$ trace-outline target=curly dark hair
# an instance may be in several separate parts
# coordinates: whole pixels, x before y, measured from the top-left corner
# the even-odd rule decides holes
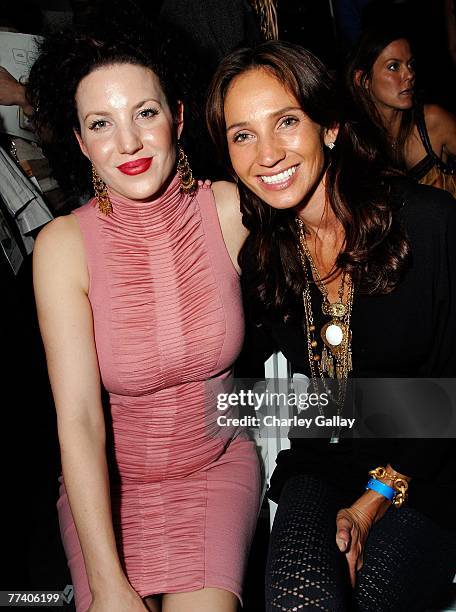
[[[40,46],[38,58],[30,72],[27,88],[27,96],[34,109],[34,124],[57,179],[62,188],[82,194],[90,192],[90,163],[80,152],[73,131],[79,131],[79,127],[75,99],[76,90],[81,80],[90,73],[101,66],[126,63],[150,68],[158,77],[170,107],[173,117],[177,117],[178,100],[182,99],[177,89],[176,81],[167,68],[167,46],[158,38],[152,42],[141,37],[122,37],[118,33],[111,38],[102,39],[89,34],[70,31],[53,34],[45,38]]]
[[[336,147],[326,155],[326,198],[345,231],[345,245],[337,259],[337,267],[350,273],[358,289],[369,294],[383,294],[392,291],[400,281],[406,268],[409,255],[409,246],[392,203],[391,192],[392,177],[396,174],[387,168],[385,158],[379,153],[374,140],[354,121],[344,119],[344,111],[333,76],[317,58],[300,46],[285,42],[270,41],[253,48],[236,50],[222,62],[212,82],[207,103],[207,122],[209,131],[222,158],[234,174],[229,160],[224,113],[224,100],[229,87],[235,77],[249,70],[261,68],[271,73],[292,93],[310,119],[319,125],[328,128],[339,125]],[[247,264],[256,271],[252,297],[268,308],[287,314],[287,310],[304,289],[304,279],[297,245],[298,239],[294,209],[280,210],[271,208],[239,181],[239,188],[244,224],[251,232],[240,254],[240,265]]]

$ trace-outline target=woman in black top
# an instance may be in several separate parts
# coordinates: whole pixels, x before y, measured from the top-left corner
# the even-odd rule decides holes
[[[388,151],[391,159],[395,166],[405,171],[418,182],[445,189],[456,196],[456,117],[443,108],[435,104],[421,104],[415,96],[415,63],[408,39],[402,33],[377,27],[366,31],[350,54],[346,70],[346,83],[350,96],[361,115],[377,129],[379,138]]]
[[[272,42],[235,52],[223,61],[213,81],[207,105],[208,128],[219,150],[237,176],[244,223],[251,232],[240,255],[248,319],[253,322],[249,346],[265,357],[274,347],[284,352],[293,370],[319,380],[320,388],[335,383],[338,394],[331,406],[343,418],[343,397],[349,377],[452,377],[456,376],[456,211],[452,198],[442,191],[417,186],[385,170],[376,151],[351,124],[343,120],[332,77],[316,58],[300,47],[282,42]],[[323,610],[423,610],[437,592],[451,583],[456,563],[456,539],[449,529],[455,506],[455,452],[451,440],[353,439],[345,429],[315,440],[301,439],[297,431],[290,432],[291,450],[280,452],[269,495],[279,503],[272,533],[267,572],[266,595],[268,610],[318,609]],[[376,470],[366,491],[367,471]]]

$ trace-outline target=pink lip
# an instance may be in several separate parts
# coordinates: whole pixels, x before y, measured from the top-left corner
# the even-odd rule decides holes
[[[152,162],[152,156],[147,158],[142,158],[129,162],[127,162],[118,166],[117,169],[123,173],[129,175],[137,175],[142,173],[148,170]]]

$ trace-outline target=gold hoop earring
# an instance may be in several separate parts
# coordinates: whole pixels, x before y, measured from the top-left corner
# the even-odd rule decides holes
[[[190,194],[195,191],[197,184],[196,180],[193,177],[192,171],[190,166],[186,155],[183,148],[179,142],[177,148],[178,159],[177,166],[177,170],[179,175],[181,192],[185,194]]]
[[[107,216],[112,212],[112,205],[109,196],[107,187],[104,181],[98,174],[94,166],[92,164],[92,180],[94,192],[96,198],[98,203],[98,207],[101,213]]]

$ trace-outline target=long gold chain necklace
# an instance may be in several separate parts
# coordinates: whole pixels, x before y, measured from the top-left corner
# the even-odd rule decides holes
[[[308,247],[302,220],[297,219],[299,228],[300,254],[301,261],[306,280],[303,292],[303,300],[306,322],[306,332],[309,363],[312,379],[321,379],[326,390],[329,391],[325,381],[326,377],[338,379],[338,389],[337,398],[333,398],[337,405],[337,416],[340,416],[345,401],[347,381],[349,374],[352,369],[351,338],[350,322],[354,292],[354,286],[349,275],[344,272],[338,292],[338,301],[330,303],[327,289],[321,278]],[[323,342],[323,348],[321,356],[317,353],[318,343],[315,336],[316,329],[313,316],[309,277],[307,269],[307,260],[310,266],[314,280],[323,297],[322,304],[322,311],[324,315],[332,318],[321,329],[320,336]],[[337,442],[339,438],[340,428],[332,433],[331,442]],[[343,303],[343,297],[346,284],[348,285],[348,296],[346,304]]]

